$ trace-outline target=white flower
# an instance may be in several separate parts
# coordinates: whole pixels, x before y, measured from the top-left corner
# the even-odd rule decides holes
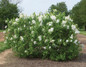
[[[30,27],[30,31],[32,28],[33,27]]]
[[[67,26],[67,29],[69,29],[69,26]]]
[[[13,43],[16,43],[14,40]]]
[[[72,30],[75,30],[76,28],[76,26],[74,25],[72,25]]]
[[[15,21],[18,21],[20,19],[16,18]]]
[[[63,25],[66,24],[67,21],[64,21],[63,19],[62,23]]]
[[[48,39],[45,39],[45,43],[48,42]]]
[[[75,29],[75,33],[77,34],[81,32],[77,29]]]
[[[34,44],[37,44],[36,40],[35,42],[34,40]]]
[[[43,40],[42,39],[42,36],[40,36],[42,35],[38,36],[39,41]]]
[[[32,31],[31,34],[34,34],[34,31]]]
[[[5,24],[6,23],[9,21],[5,20]]]
[[[40,22],[40,26],[42,26],[42,22]]]
[[[64,23],[63,27],[67,26],[65,25]]]
[[[77,42],[82,43],[80,41]]]
[[[13,22],[13,25],[17,25],[18,23],[17,22]]]
[[[5,38],[8,39],[8,37]]]
[[[47,22],[47,25],[52,26],[53,22],[49,22],[48,24]]]
[[[22,29],[23,28],[19,28],[17,29],[21,31]]]
[[[30,40],[33,41],[33,39]]]
[[[17,29],[20,30],[20,28]]]
[[[66,42],[69,42],[67,39]]]
[[[70,19],[71,22],[74,22],[72,21],[74,20]]]
[[[69,41],[72,42],[72,40]]]
[[[53,9],[54,12],[57,12],[57,9]]]
[[[52,26],[52,24],[49,24],[49,26]]]
[[[49,46],[49,49],[51,49],[51,46]]]
[[[13,39],[11,36],[10,40],[14,40]]]
[[[8,26],[5,26],[5,30],[7,27]]]
[[[35,24],[37,22],[34,20],[32,20],[32,23]]]
[[[49,41],[52,43],[53,43],[56,41],[54,40]]]
[[[56,20],[56,18],[53,14],[51,17],[52,20]]]
[[[23,52],[27,53],[29,51],[26,50]]]
[[[7,31],[3,31],[4,35],[6,32]]]
[[[12,23],[12,21],[9,21],[9,23]]]
[[[71,15],[69,15],[64,18],[67,20],[71,19],[70,16]]]
[[[33,20],[34,16],[34,15],[32,14],[31,16]]]
[[[56,23],[59,23],[59,19],[57,19]]]
[[[8,33],[10,30],[11,29],[8,29]]]
[[[16,39],[17,37],[17,35],[12,36]]]
[[[19,16],[21,18],[25,16],[21,13]]]
[[[71,35],[70,38],[73,39],[73,35]]]
[[[74,43],[76,44],[78,41],[79,40],[75,40]]]
[[[65,20],[69,20],[73,22],[73,21],[70,17],[70,15],[69,15],[65,17]]]
[[[23,41],[24,41],[24,39],[21,35],[20,37],[20,40]]]
[[[42,31],[46,31],[45,30],[43,27]]]
[[[23,26],[26,27],[26,25]]]
[[[44,19],[46,19],[48,17],[45,15],[43,15]]]
[[[42,17],[42,15],[38,17],[38,19],[41,23],[42,21],[43,15]]]
[[[6,44],[7,42],[5,39],[4,43]]]
[[[53,32],[54,28],[51,28],[47,31],[52,32]]]
[[[62,40],[63,39],[58,40],[61,42]]]
[[[44,47],[42,48],[46,49],[46,47]]]

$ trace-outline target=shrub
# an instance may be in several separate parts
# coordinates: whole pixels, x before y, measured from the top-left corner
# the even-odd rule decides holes
[[[29,16],[20,15],[20,17],[15,19],[10,20],[8,24],[8,27],[7,32],[6,39],[5,43],[9,45],[13,48],[13,50],[16,54],[17,56],[22,57],[37,58],[41,58],[45,59],[45,58],[53,60],[71,60],[77,57],[79,53],[80,49],[80,45],[79,42],[76,37],[76,34],[79,33],[78,28],[77,30],[77,25],[74,25],[73,22],[69,16],[66,16],[66,18],[64,12],[63,14],[61,13],[57,15],[51,14],[53,13],[48,13],[36,15],[35,13],[33,14],[32,15],[28,17]]]

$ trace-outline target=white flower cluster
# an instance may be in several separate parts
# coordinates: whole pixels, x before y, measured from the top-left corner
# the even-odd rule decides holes
[[[13,25],[18,25],[18,23],[17,22],[13,22]]]
[[[48,30],[50,33],[54,31],[54,28],[51,28]]]
[[[56,20],[56,17],[53,15],[51,15],[51,19],[54,20]]]
[[[41,23],[42,21],[43,16],[41,14],[38,18],[38,19]]]
[[[53,47],[51,46],[57,47],[57,45],[61,44],[65,43],[63,44],[68,44],[70,42],[75,44],[78,45],[78,40],[75,39],[75,34],[79,33],[78,29],[77,29],[76,25],[74,25],[72,21],[74,21],[69,17],[71,16],[68,16],[63,19],[61,18],[60,20],[58,15],[58,17],[52,14],[47,14],[49,13],[45,14],[41,14],[37,15],[33,14],[29,17],[27,18],[28,17],[22,14],[20,14],[20,17],[15,19],[15,20],[12,21],[14,22],[10,21],[11,22],[10,25],[12,22],[12,26],[9,26],[8,31],[9,32],[11,31],[11,34],[9,33],[10,37],[6,37],[7,40],[11,40],[9,41],[14,43],[18,42],[15,40],[19,40],[19,42],[23,43],[25,42],[31,45],[31,46],[34,45],[36,45],[34,46],[41,44],[39,45],[43,45],[42,48],[43,49],[50,49]],[[27,53],[27,50],[23,51],[26,53]],[[2,32],[5,33],[6,33],[6,31]],[[7,26],[4,27],[7,28]],[[4,42],[7,43],[7,42],[8,41]],[[38,45],[37,48],[39,48]],[[45,45],[47,44],[48,46]],[[67,37],[68,35],[68,39]],[[25,22],[22,22],[23,21]]]
[[[53,22],[49,22],[48,24],[47,22],[47,25],[52,26]]]
[[[42,35],[38,36],[39,41],[43,40],[42,39],[42,36],[40,36]]]
[[[61,20],[57,19],[56,23],[59,23],[60,21]]]
[[[23,36],[20,36],[20,40],[23,41],[24,41],[24,40]]]
[[[35,24],[37,22],[34,20],[32,20],[32,24]]]
[[[73,21],[70,17],[70,15],[69,15],[65,17],[65,20],[69,20],[73,22]]]
[[[74,30],[76,34],[79,33],[80,33],[78,29],[77,30],[76,25],[72,25],[71,28],[72,26],[72,30]]]

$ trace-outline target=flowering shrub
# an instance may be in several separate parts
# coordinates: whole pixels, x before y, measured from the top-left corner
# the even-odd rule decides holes
[[[62,15],[61,13],[57,15],[51,14],[53,13],[48,13],[36,15],[35,13],[33,14],[32,15],[28,17],[29,16],[20,15],[20,17],[15,19],[10,20],[8,24],[8,28],[6,32],[7,32],[6,39],[5,43],[9,45],[13,48],[13,50],[16,54],[17,55],[21,57],[33,57],[37,58],[38,57],[43,58],[47,58],[53,60],[69,60],[73,59],[78,56],[80,50],[80,46],[79,42],[76,37],[76,34],[79,33],[78,28],[77,30],[77,25],[74,25],[72,20],[68,15],[66,18],[64,12]]]

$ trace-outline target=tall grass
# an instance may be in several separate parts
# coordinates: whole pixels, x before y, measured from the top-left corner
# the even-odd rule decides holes
[[[5,44],[3,43],[5,42],[0,42],[0,53],[5,50],[11,48]]]

